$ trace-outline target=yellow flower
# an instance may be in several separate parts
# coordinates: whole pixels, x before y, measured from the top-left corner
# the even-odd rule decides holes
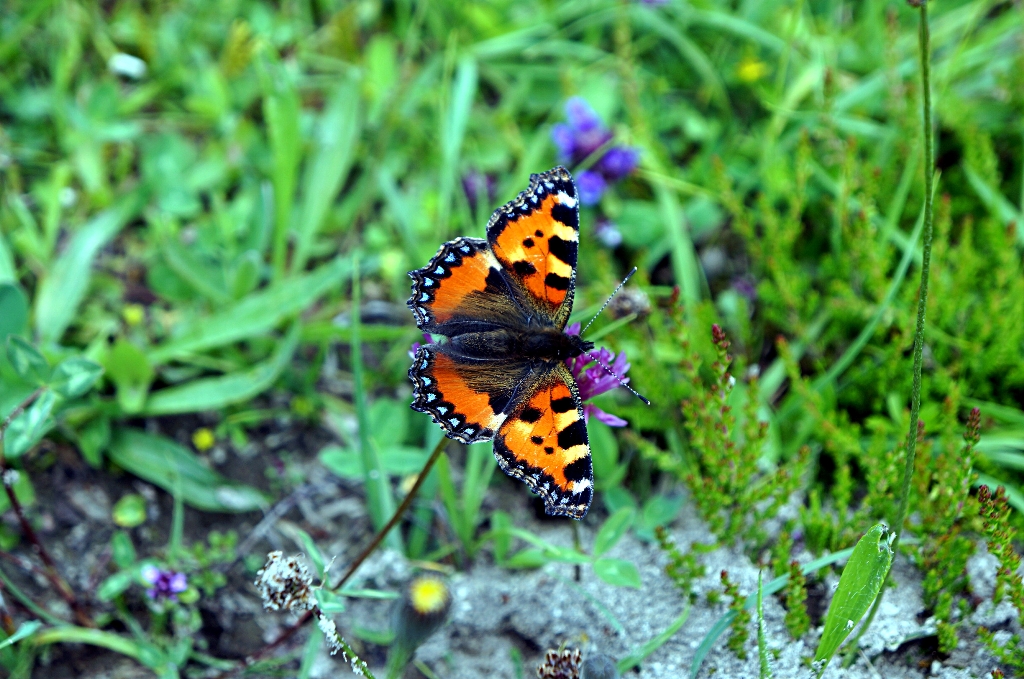
[[[768,65],[755,57],[749,56],[743,59],[737,68],[737,75],[741,81],[748,83],[753,83],[764,77],[768,72]]]
[[[137,304],[127,304],[122,311],[122,315],[126,323],[130,326],[135,326],[141,323],[145,317],[145,311],[143,307]]]
[[[204,452],[212,448],[216,441],[214,434],[209,428],[203,427],[198,429],[193,433],[192,440],[193,444],[197,451]]]
[[[444,609],[449,603],[449,591],[443,582],[437,578],[427,576],[416,578],[409,587],[410,600],[414,609],[422,615],[434,614]]]

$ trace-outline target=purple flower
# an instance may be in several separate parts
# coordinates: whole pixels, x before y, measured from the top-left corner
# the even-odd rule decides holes
[[[146,591],[148,597],[154,601],[164,599],[177,602],[177,594],[185,591],[188,588],[186,574],[158,568],[148,563],[141,570],[141,576],[143,580],[153,586]]]
[[[497,182],[493,175],[480,173],[478,170],[472,170],[462,177],[462,185],[468,201],[471,213],[475,213],[479,203],[486,201],[487,205],[493,204],[496,196]]]
[[[610,181],[619,181],[633,171],[638,164],[639,154],[637,150],[625,147],[613,147],[603,156],[597,164],[599,171]]]
[[[430,334],[428,333],[423,333],[424,343],[416,342],[412,343],[409,351],[407,352],[410,359],[415,359],[416,353],[419,348],[424,344],[433,344],[434,342]]]
[[[565,107],[567,122],[556,124],[552,130],[552,139],[558,150],[559,159],[566,164],[577,165],[608,144],[615,136],[602,122],[590,105],[580,97],[571,97]],[[609,184],[619,181],[634,170],[638,163],[639,153],[636,149],[614,146],[604,151],[590,170],[581,170],[576,177],[581,203],[592,206],[598,202]]]
[[[594,356],[621,378],[622,383],[628,383],[629,379],[626,374],[630,367],[625,351],[617,355],[603,347],[593,352],[569,359],[566,362],[578,385],[581,398],[584,402],[584,416],[587,421],[591,415],[607,425],[615,427],[627,426],[628,422],[604,411],[592,404],[585,402],[595,397],[619,387],[619,380],[595,361]],[[566,334],[575,335],[580,334],[581,325],[577,322],[565,330]]]
[[[599,202],[600,199],[607,187],[605,180],[602,175],[590,170],[582,170],[576,176],[576,182],[580,200],[583,205],[593,205]]]
[[[595,234],[600,242],[607,247],[611,249],[617,248],[622,242],[623,238],[621,233],[617,226],[612,222],[606,219],[599,219],[595,227]]]

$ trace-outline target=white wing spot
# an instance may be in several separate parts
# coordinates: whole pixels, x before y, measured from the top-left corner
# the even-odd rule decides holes
[[[440,266],[433,272],[438,275],[443,275],[446,271],[441,267]]]
[[[432,392],[426,395],[426,398],[427,402],[431,402],[436,399],[436,394]]]
[[[439,406],[437,409],[438,413],[443,415],[447,413],[448,409],[447,407],[443,406]]]
[[[576,205],[576,199],[561,191],[558,195],[558,199],[560,203],[570,208],[574,208]]]
[[[585,479],[580,481],[573,481],[572,494],[577,495],[581,493],[590,487],[591,483],[589,479]]]
[[[449,418],[448,421],[450,423],[454,426],[458,426],[459,424],[459,420],[460,419],[452,417],[454,418]]]
[[[425,287],[429,287],[433,285],[434,284],[434,280],[429,278],[424,278],[424,285]]]

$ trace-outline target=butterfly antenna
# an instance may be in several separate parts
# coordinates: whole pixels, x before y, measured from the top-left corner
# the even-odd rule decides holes
[[[604,362],[599,357],[592,353],[588,352],[584,352],[585,355],[592,359],[606,371],[610,375],[615,378],[619,385],[625,388],[647,405],[651,405],[650,401],[631,387]]]
[[[586,332],[586,331],[600,315],[619,291],[626,283],[637,271],[637,267],[634,266],[633,268],[618,285],[609,296],[600,309],[586,326],[580,333],[581,338]]]

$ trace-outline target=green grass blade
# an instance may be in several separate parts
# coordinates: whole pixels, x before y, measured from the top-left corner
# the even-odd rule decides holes
[[[4,233],[0,230],[0,284],[7,283],[17,283],[17,274],[12,253],[6,237]]]
[[[139,208],[138,195],[129,194],[118,204],[96,215],[73,235],[68,246],[45,275],[40,284],[35,299],[35,326],[41,340],[48,342],[57,342],[73,320],[89,286],[93,261],[101,249],[115,237]]]
[[[458,178],[460,154],[477,88],[478,70],[476,60],[469,56],[464,56],[459,62],[453,81],[447,110],[443,114],[441,135],[442,161],[439,189],[440,194],[439,213],[439,226],[443,233],[447,227],[454,188]]]
[[[283,321],[308,307],[327,291],[335,289],[351,274],[351,260],[347,257],[339,257],[310,273],[273,284],[264,290],[253,294],[211,316],[205,316],[184,322],[178,327],[170,341],[151,350],[147,355],[151,365],[159,365],[171,359],[268,333]]]
[[[274,219],[272,245],[272,262],[275,280],[282,278],[285,272],[285,261],[287,253],[287,241],[296,186],[299,162],[302,154],[302,141],[300,133],[300,102],[286,69],[279,66],[273,66],[265,76],[266,90],[263,103],[263,111],[273,159],[271,174],[274,199]]]
[[[616,666],[620,673],[624,674],[641,663],[652,653],[663,645],[686,623],[692,609],[690,605],[686,605],[683,611],[665,630],[636,649],[632,651],[618,662]]]
[[[358,424],[358,440],[363,467],[367,506],[374,528],[378,531],[390,520],[396,508],[388,477],[383,467],[370,431],[370,424],[362,358],[361,337],[361,292],[359,266],[359,252],[352,254],[352,303],[350,315],[352,332],[350,357],[352,365],[354,400]],[[386,538],[387,545],[399,551],[403,551],[400,531],[391,531]]]
[[[271,387],[289,363],[298,344],[300,324],[296,322],[268,360],[248,370],[228,375],[194,380],[183,385],[167,388],[150,394],[143,411],[149,415],[162,415],[213,410],[252,399]]]
[[[360,99],[358,84],[354,79],[348,78],[339,85],[318,125],[313,154],[303,178],[303,194],[297,227],[297,241],[290,268],[293,273],[301,271],[305,265],[316,235],[322,226],[329,207],[340,189],[350,169],[359,137],[360,127],[359,111]]]

